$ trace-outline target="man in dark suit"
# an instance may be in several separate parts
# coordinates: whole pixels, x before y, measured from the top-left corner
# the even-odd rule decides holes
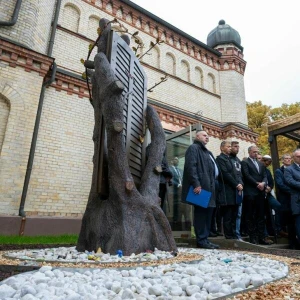
[[[236,200],[237,192],[242,193],[243,187],[243,183],[238,176],[235,166],[230,158],[231,148],[231,142],[227,141],[223,141],[220,146],[221,153],[216,159],[219,169],[222,175],[225,193],[222,198],[219,198],[219,202],[223,218],[223,224],[224,234],[226,239],[237,239],[236,230],[236,221],[238,210],[238,204]]]
[[[244,201],[243,199],[244,210],[246,214],[246,220],[249,236],[249,242],[255,244],[270,245],[265,239],[265,220],[264,216],[265,206],[264,207],[265,199],[265,189],[267,185],[267,177],[265,167],[261,162],[257,161],[257,156],[259,152],[258,148],[255,146],[250,146],[248,149],[249,157],[242,161],[242,171],[244,182]]]
[[[272,163],[272,158],[268,155],[264,155],[262,158],[261,162],[265,165],[266,169],[267,179],[267,186],[265,190],[266,194],[265,211],[266,218],[266,222],[267,234],[277,236],[281,231],[281,229],[279,217],[279,213],[281,206],[280,202],[274,197],[274,180],[271,171],[268,169]],[[266,240],[273,242],[272,240],[267,237],[266,236]],[[275,219],[273,219],[273,213],[272,211],[276,212],[275,213]]]
[[[220,248],[219,246],[208,241],[209,234],[213,210],[216,205],[216,193],[218,189],[217,183],[219,171],[212,153],[206,148],[209,138],[208,134],[202,130],[196,131],[196,137],[193,144],[188,147],[185,156],[185,161],[183,177],[182,196],[182,201],[186,203],[186,199],[190,188],[192,186],[194,194],[200,194],[202,189],[211,192],[211,196],[207,209],[200,206],[194,205],[194,226],[197,242],[197,247],[201,248],[212,249]]]
[[[234,165],[236,170],[236,173],[240,182],[243,182],[242,176],[241,165],[241,160],[239,159],[237,155],[239,152],[239,142],[237,141],[232,141],[231,144],[231,151],[230,158]],[[242,214],[242,204],[240,204],[238,208],[238,212],[236,222],[236,235],[239,240],[243,237],[247,236],[246,231],[246,227],[244,214]]]
[[[291,155],[285,153],[282,157],[282,161],[283,165],[279,168],[275,170],[275,177],[274,175],[276,186],[276,192],[278,201],[281,203],[280,219],[282,228],[287,228],[289,244],[289,249],[294,249],[297,247],[296,234],[295,225],[291,209],[291,189],[287,184],[284,178],[284,174],[287,167],[291,166],[292,160]]]
[[[296,230],[296,234],[299,242],[300,240],[300,149],[296,149],[293,153],[293,157],[294,163],[290,166],[285,169],[284,176],[285,180],[287,184],[290,188],[291,198],[291,207],[292,213],[294,217]]]

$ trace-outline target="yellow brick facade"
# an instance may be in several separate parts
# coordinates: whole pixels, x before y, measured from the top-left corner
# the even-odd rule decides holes
[[[179,130],[191,124],[204,121],[212,126],[209,148],[215,155],[219,154],[219,146],[222,139],[230,139],[239,140],[241,144],[241,157],[245,156],[247,147],[255,141],[255,136],[247,131],[247,121],[243,74],[240,66],[235,69],[227,61],[222,65],[213,49],[202,48],[175,33],[170,28],[170,33],[148,21],[142,21],[121,1],[79,0],[62,0],[52,55],[59,69],[54,83],[46,89],[33,166],[26,199],[25,210],[27,215],[64,216],[79,216],[84,212],[90,188],[92,172],[93,145],[92,138],[94,117],[92,107],[88,100],[86,87],[76,79],[84,70],[79,59],[86,58],[89,44],[97,38],[97,29],[100,18],[112,19],[118,17],[121,23],[132,33],[139,30],[138,39],[146,46],[141,50],[141,55],[146,52],[151,42],[155,42],[158,37],[165,42],[141,59],[148,78],[148,88],[159,81],[162,76],[168,75],[168,80],[149,93],[149,99],[158,106],[162,105],[177,111],[177,116],[189,115],[179,122],[161,117],[165,130]],[[2,206],[1,212],[7,214],[18,214],[39,98],[43,81],[48,70],[39,62],[11,54],[10,56],[3,49],[0,58],[0,199]],[[46,58],[56,0],[23,0],[18,21],[13,27],[0,27],[0,37],[16,45],[18,52],[23,47]],[[221,130],[223,122],[240,122],[246,128],[238,133],[239,137],[228,136]],[[5,20],[9,20],[14,8],[14,1],[1,1],[5,3],[0,9]],[[91,57],[97,53],[95,48]],[[114,25],[116,31],[119,25]],[[44,73],[39,72],[44,67]],[[65,76],[63,81],[59,76]],[[65,75],[68,71],[71,75]]]

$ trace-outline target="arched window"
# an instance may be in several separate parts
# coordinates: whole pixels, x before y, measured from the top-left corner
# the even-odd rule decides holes
[[[63,11],[62,26],[74,32],[78,32],[79,22],[80,16],[80,12],[78,8],[73,5],[69,4],[66,4]]]
[[[209,73],[208,76],[208,81],[207,79],[208,84],[207,87],[210,92],[216,93],[216,87],[215,76],[213,74]]]
[[[181,76],[180,76],[183,80],[188,81],[190,81],[190,70],[189,63],[187,61],[183,60],[182,59],[180,67],[181,71],[180,69],[181,73],[180,71]]]
[[[87,33],[88,37],[92,39],[92,40],[96,40],[98,36],[97,30],[99,26],[99,23],[100,19],[96,17],[92,16],[89,18],[88,27],[88,31]]]
[[[203,88],[203,72],[201,68],[200,67],[196,67],[195,70],[195,85],[199,86],[199,87]]]
[[[172,74],[172,75],[176,75],[176,61],[174,55],[170,53],[167,53],[166,56],[165,66],[166,68],[166,72]]]
[[[159,68],[160,66],[160,53],[158,48],[157,47],[153,47],[148,53],[143,56],[142,60],[146,63],[154,67]],[[147,50],[147,45],[144,51],[145,53]]]
[[[5,135],[6,131],[7,124],[10,108],[10,106],[6,98],[1,95],[0,96],[0,153],[1,155],[1,151],[4,140]]]

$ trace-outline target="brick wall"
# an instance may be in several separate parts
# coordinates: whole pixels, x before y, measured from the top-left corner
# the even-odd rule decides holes
[[[37,73],[29,73],[20,67],[12,68],[8,66],[4,67],[3,64],[0,68],[1,79],[0,84],[0,95],[6,99],[10,106],[10,112],[8,118],[4,142],[2,146],[0,161],[0,193],[1,211],[8,214],[15,214],[18,212],[24,180],[35,119],[42,81],[43,78]]]
[[[243,124],[248,124],[244,85],[244,79],[243,75],[231,70],[220,72],[220,87],[222,98],[221,102],[222,112],[222,121],[225,122],[239,122]]]
[[[140,31],[138,37],[146,46],[140,53],[145,53],[152,42],[158,37],[165,42],[141,60],[148,78],[148,87],[154,86],[166,73],[170,78],[147,96],[158,103],[171,106],[187,113],[190,117],[182,119],[172,116],[162,117],[164,127],[179,130],[190,124],[198,122],[197,118],[191,116],[201,116],[216,122],[237,122],[247,123],[244,90],[243,73],[238,70],[232,70],[232,64],[216,60],[217,56],[180,40],[176,34],[166,32],[150,23],[143,23],[127,10],[125,6],[123,10],[108,5],[104,11],[100,0],[93,1],[83,0],[63,0],[60,13],[53,52],[52,56],[60,68],[79,74],[85,71],[79,59],[86,58],[89,44],[98,37],[96,32],[100,18],[105,17],[111,20],[115,17],[113,12],[119,17],[130,32]],[[91,184],[93,147],[92,137],[94,117],[92,108],[86,96],[86,89],[79,82],[76,87],[70,78],[66,81],[60,81],[58,73],[55,83],[46,90],[33,167],[24,211],[29,215],[80,216],[84,211]],[[39,72],[30,72],[34,67],[38,69],[40,65],[25,58],[18,58],[20,65],[3,61],[0,65],[0,141],[4,141],[0,159],[0,199],[3,212],[7,214],[17,214],[19,208],[39,96],[43,77]],[[19,20],[15,26],[8,28],[0,27],[0,35],[21,43],[43,54],[47,51],[55,0],[23,0]],[[219,147],[222,135],[220,127],[213,125],[210,142],[208,147],[217,156],[220,152]],[[8,20],[13,13],[14,1],[0,0],[0,18]],[[241,147],[240,156],[246,156],[249,143],[242,139],[232,138],[240,141]],[[91,58],[97,53],[95,48]],[[3,140],[5,125],[6,132]],[[120,2],[114,1],[114,5]]]
[[[68,95],[66,91],[57,92],[53,87],[49,87],[46,91],[37,144],[34,163],[26,203],[26,210],[27,214],[66,216],[76,216],[84,212],[90,188],[93,165],[92,163],[93,151],[93,143],[92,138],[94,122],[93,109],[87,98],[79,98],[76,94],[72,95]]]
[[[51,25],[55,3],[55,0],[23,0],[21,6],[17,23],[13,26],[7,27],[0,27],[0,35],[9,39],[17,42],[31,49],[46,54],[48,43],[50,35]],[[0,0],[0,15],[1,19],[7,21],[11,20],[13,13],[16,1]]]

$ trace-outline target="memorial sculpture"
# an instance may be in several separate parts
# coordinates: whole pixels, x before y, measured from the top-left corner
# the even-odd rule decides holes
[[[156,248],[177,253],[177,249],[168,220],[159,204],[158,191],[162,157],[166,146],[165,135],[159,118],[156,112],[150,105],[146,105],[147,90],[145,76],[137,58],[128,45],[130,40],[128,36],[119,36],[111,30],[111,22],[101,18],[97,42],[98,52],[93,61],[85,61],[85,65],[88,69],[91,80],[92,90],[92,97],[91,102],[94,109],[95,123],[93,137],[94,144],[93,171],[91,190],[84,215],[77,245],[77,251],[96,251],[100,249],[106,253],[116,253],[119,249],[126,255],[154,250]],[[144,139],[146,125],[151,135],[151,142],[148,159],[145,164],[145,143]]]

